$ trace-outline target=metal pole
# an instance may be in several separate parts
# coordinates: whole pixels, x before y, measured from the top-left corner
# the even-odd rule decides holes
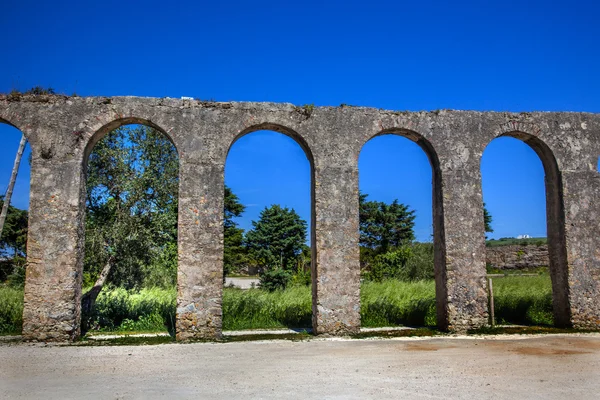
[[[495,326],[494,302],[493,286],[492,279],[493,278],[488,278],[488,282],[489,302],[490,322],[492,328],[496,327]]]

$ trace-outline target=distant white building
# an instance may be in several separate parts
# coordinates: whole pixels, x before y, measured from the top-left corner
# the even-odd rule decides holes
[[[517,238],[518,239],[527,239],[531,238],[531,236],[526,234],[522,235],[518,235]]]

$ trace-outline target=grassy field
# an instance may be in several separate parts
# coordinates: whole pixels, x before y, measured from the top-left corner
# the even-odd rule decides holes
[[[495,247],[511,245],[523,245],[521,246],[530,245],[536,245],[538,246],[547,244],[547,237],[538,237],[534,238],[525,238],[523,239],[511,238],[491,239],[486,241],[486,247]]]
[[[493,278],[494,298],[495,306],[496,322],[503,324],[544,325],[553,325],[551,281],[549,275],[527,276],[510,276]]]
[[[271,293],[257,289],[242,290],[225,287],[223,297],[223,330],[235,330],[284,327],[301,328],[311,326],[311,291],[309,287],[301,286]],[[102,291],[98,299],[95,314],[84,317],[91,330],[105,331],[156,332],[168,330],[172,332],[176,305],[176,290],[152,289],[143,289],[137,292],[118,288]],[[363,327],[375,327],[405,325],[412,326],[435,326],[435,287],[433,281],[404,282],[392,280],[379,283],[367,281],[361,285],[361,318]],[[496,319],[498,323],[506,323],[532,325],[552,325],[552,301],[550,279],[547,275],[534,276],[511,276],[494,278],[495,306]],[[0,285],[0,334],[19,334],[22,321],[23,291]]]

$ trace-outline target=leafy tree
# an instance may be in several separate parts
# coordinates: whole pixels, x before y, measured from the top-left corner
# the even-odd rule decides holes
[[[89,280],[93,276],[126,288],[138,287],[142,284],[173,286],[176,280],[176,266],[178,162],[175,148],[165,136],[152,128],[144,126],[125,126],[112,131],[96,144],[89,158],[88,165],[86,216],[86,247],[84,271]],[[101,287],[104,282],[95,281]]]
[[[233,272],[237,272],[247,261],[246,250],[243,244],[244,235],[243,237],[244,230],[238,227],[233,218],[241,216],[246,207],[240,203],[239,199],[228,186],[225,186],[224,209],[224,274],[227,275]]]
[[[414,240],[414,235],[413,231],[415,215],[414,210],[410,210],[408,206],[400,203],[395,199],[390,205],[384,202],[372,201],[367,201],[367,194],[360,193],[359,200],[360,246],[369,250],[363,250],[364,253],[382,254],[393,248],[397,248]]]
[[[493,220],[491,215],[487,209],[485,203],[483,203],[484,219],[485,228],[485,232],[491,233],[494,232],[494,231],[491,225]]]
[[[19,209],[13,206],[9,206],[2,234],[0,238],[0,254],[4,256],[11,255],[15,255],[24,257],[26,253],[27,234],[28,226],[28,211]],[[0,195],[0,207],[4,207],[4,197]]]
[[[363,275],[370,280],[379,281],[386,279],[392,278],[404,280],[408,280],[408,272],[406,266],[412,255],[411,247],[403,246],[375,256],[374,261],[369,271]]]
[[[252,221],[253,229],[246,233],[246,245],[251,256],[261,269],[261,285],[266,286],[270,277],[277,278],[278,287],[285,287],[291,277],[291,272],[296,266],[298,257],[303,251],[306,238],[307,223],[293,209],[283,208],[278,205],[272,205],[261,212],[259,221]]]
[[[25,264],[28,223],[28,214],[27,210],[22,210],[12,206],[7,207],[7,213],[2,233],[0,237],[0,267],[0,283],[8,279],[13,284],[20,285],[24,282]],[[0,209],[4,204],[4,197],[0,195]]]
[[[24,134],[22,134],[19,146],[17,152],[11,175],[7,189],[6,194],[3,198],[5,200],[0,208],[0,237],[2,236],[4,224],[6,219],[11,200],[12,193],[15,185],[20,163],[25,147],[27,140]]]

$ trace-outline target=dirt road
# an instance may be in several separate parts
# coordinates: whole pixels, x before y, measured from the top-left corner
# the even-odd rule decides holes
[[[600,334],[517,338],[509,337],[485,339],[464,338],[381,340],[314,340],[303,342],[280,341],[258,342],[175,344],[150,346],[74,347],[45,346],[38,344],[0,345],[0,397],[4,399],[80,399],[87,398],[110,399],[173,399],[290,398],[364,399],[368,398],[423,399],[591,399],[600,397]]]

